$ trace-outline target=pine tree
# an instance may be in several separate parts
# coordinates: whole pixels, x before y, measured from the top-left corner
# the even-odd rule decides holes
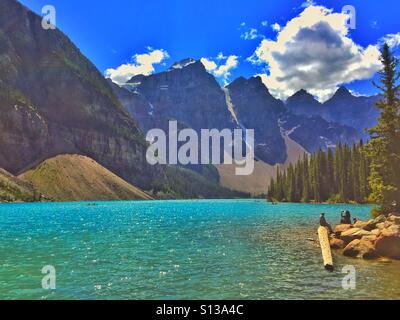
[[[358,144],[354,144],[352,148],[346,145],[338,144],[334,152],[330,148],[325,153],[321,150],[310,156],[306,154],[294,164],[290,164],[285,171],[278,170],[276,178],[270,184],[268,192],[268,197],[279,201],[302,202],[308,202],[313,201],[317,202],[332,201],[347,202],[345,201],[365,202],[370,192],[367,178],[369,174],[369,162],[365,155],[361,150],[363,147],[362,141]]]
[[[381,110],[381,114],[379,118],[378,125],[369,130],[371,135],[371,139],[366,146],[365,150],[370,162],[370,166],[371,172],[369,176],[369,181],[371,189],[370,200],[380,205],[380,212],[386,214],[393,210],[400,210],[400,172],[398,165],[400,162],[400,127],[399,104],[399,87],[396,83],[400,76],[397,70],[398,61],[391,52],[389,46],[385,44],[382,51],[381,58],[383,68],[380,73],[380,85],[375,84],[382,92],[383,98],[377,103],[377,107]]]

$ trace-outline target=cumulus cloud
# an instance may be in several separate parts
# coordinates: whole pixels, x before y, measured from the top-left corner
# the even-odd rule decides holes
[[[400,31],[399,33],[393,34],[389,34],[384,37],[380,40],[380,44],[382,45],[382,44],[386,43],[392,48],[394,48],[400,45]]]
[[[379,59],[380,53],[377,45],[363,48],[355,43],[348,35],[348,28],[345,24],[349,17],[343,13],[335,13],[331,10],[321,6],[315,6],[310,3],[300,15],[292,19],[278,32],[276,40],[265,39],[260,44],[253,55],[248,60],[254,64],[267,66],[269,72],[261,75],[263,81],[273,95],[279,98],[284,99],[301,89],[305,89],[322,101],[328,99],[337,89],[340,84],[370,78],[382,68]]]
[[[219,53],[216,59],[220,63],[218,64],[214,61],[212,59],[206,58],[201,58],[201,60],[200,60],[205,67],[208,72],[219,78],[223,80],[225,84],[227,83],[230,75],[231,75],[230,71],[238,66],[238,56],[233,55],[227,56],[225,56],[221,53]]]
[[[169,58],[168,52],[162,49],[154,49],[150,47],[146,47],[149,51],[148,53],[140,54],[135,54],[132,58],[132,63],[123,64],[116,68],[115,69],[111,68],[107,69],[105,73],[106,77],[110,78],[114,82],[121,85],[125,83],[129,80],[134,76],[139,74],[148,75],[152,74],[155,70],[153,65],[162,63],[165,59]]]
[[[264,21],[263,22],[262,20],[261,25],[264,27],[268,26],[268,21],[266,20]]]
[[[278,33],[281,29],[281,26],[277,23],[275,23],[271,25],[271,27],[274,31],[278,31]]]

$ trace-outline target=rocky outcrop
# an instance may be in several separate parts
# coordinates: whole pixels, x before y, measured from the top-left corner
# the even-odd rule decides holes
[[[330,239],[330,245],[332,249],[340,249],[344,248],[345,244],[343,240],[342,240],[338,238],[334,237]]]
[[[337,249],[342,248],[342,244],[346,244],[342,252],[346,256],[367,259],[374,259],[380,257],[395,259],[400,259],[400,234],[399,215],[395,213],[387,216],[382,215],[374,219],[370,219],[369,221],[363,221],[359,220],[354,226],[350,225],[339,225],[335,227],[334,235],[330,241],[332,248]]]
[[[381,255],[390,258],[396,259],[400,259],[400,225],[394,225],[382,230],[375,243],[376,251]]]
[[[354,257],[366,259],[374,259],[378,257],[378,254],[372,242],[366,239],[356,239],[352,241],[344,248],[343,253],[343,255],[351,257]]]
[[[361,239],[362,237],[372,235],[372,233],[368,231],[364,230],[360,228],[352,228],[348,230],[341,233],[340,235],[340,239],[341,239],[347,244],[356,239]]]
[[[344,232],[354,227],[350,224],[340,224],[336,226],[335,225],[334,232],[335,236],[340,236],[342,232]]]

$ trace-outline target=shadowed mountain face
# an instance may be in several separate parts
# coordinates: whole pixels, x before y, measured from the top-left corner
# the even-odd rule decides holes
[[[160,128],[166,128],[168,120],[177,120],[184,127],[189,127],[199,131],[202,129],[213,128],[220,129],[229,128],[233,128],[235,125],[226,105],[225,95],[215,78],[210,74],[206,70],[201,62],[190,59],[186,59],[173,65],[168,71],[148,76],[137,76],[132,78],[127,85],[140,97],[145,97],[148,103],[148,114]],[[132,109],[127,106],[128,110]]]
[[[360,137],[356,130],[354,128],[327,121],[319,116],[315,116],[295,115],[289,112],[281,115],[280,122],[281,128],[286,132],[289,137],[302,146],[310,153],[316,152],[320,149],[325,150],[328,148],[335,148],[338,142],[339,142],[351,145],[355,142],[359,141]]]
[[[323,116],[327,121],[334,121],[354,128],[364,137],[368,137],[364,129],[370,128],[376,125],[379,115],[379,111],[376,106],[376,104],[381,97],[377,96],[365,97],[361,96],[359,97],[353,96],[345,87],[340,87],[333,97],[324,103],[324,107],[326,110]]]
[[[295,114],[298,115],[306,115],[310,116],[315,115],[321,115],[323,110],[322,105],[310,94],[306,91],[302,89],[287,99],[286,104],[287,108]]]
[[[255,137],[255,153],[256,157],[272,165],[285,162],[287,155],[285,143],[281,133],[278,120],[281,113],[284,112],[284,106],[282,102],[274,98],[262,82],[260,77],[255,77],[249,79],[239,78],[230,84],[226,89],[231,101],[233,110],[240,125],[245,128],[254,129]]]
[[[312,95],[303,90],[301,90],[286,100],[286,105],[294,114],[306,116],[320,116],[328,122],[335,122],[356,129],[360,137],[369,138],[364,129],[373,127],[377,122],[379,116],[379,112],[375,105],[380,96],[362,97],[353,96],[346,87],[340,87],[334,95],[328,100],[322,104],[317,101]]]

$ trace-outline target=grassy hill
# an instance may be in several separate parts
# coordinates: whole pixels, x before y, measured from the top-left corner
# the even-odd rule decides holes
[[[152,198],[140,189],[130,184],[96,162],[92,159],[85,156],[77,155],[60,155],[46,160],[34,168],[20,175],[19,178],[30,183],[45,196],[57,201],[101,200],[133,200],[135,199],[148,200]]]
[[[34,188],[28,183],[17,178],[5,170],[0,168],[0,202],[11,202],[22,201],[26,202],[35,200],[35,197],[39,197],[39,195],[35,193]]]

